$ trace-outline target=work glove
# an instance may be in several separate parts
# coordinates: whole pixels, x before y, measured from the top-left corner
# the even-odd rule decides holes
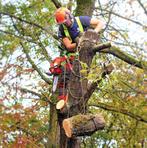
[[[84,32],[80,32],[78,36],[80,37],[83,36]]]
[[[76,37],[75,41],[74,39],[75,43],[77,43],[78,46],[80,39],[83,35],[85,33],[81,32],[80,32],[78,36],[79,37]]]
[[[79,36],[75,38],[74,42],[78,45],[79,43],[80,37]]]

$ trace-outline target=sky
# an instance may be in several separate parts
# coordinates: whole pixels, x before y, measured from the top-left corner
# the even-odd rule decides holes
[[[147,17],[144,12],[144,11],[140,6],[138,2],[134,0],[126,0],[126,2],[123,2],[120,8],[117,4],[114,8],[119,14],[126,17],[129,16],[133,15],[133,13],[134,13],[136,17],[135,18],[131,18],[134,19],[136,21],[138,21],[144,24],[147,24],[147,20],[146,17]],[[141,43],[145,42],[147,40],[143,37],[147,36],[147,32],[146,32],[139,26],[135,24],[124,20],[117,17],[114,21],[119,27],[123,27],[128,29],[129,31],[129,33],[132,39],[132,41],[137,42],[139,41]],[[2,4],[10,3],[14,4],[15,3],[20,2],[20,0],[2,0]],[[101,4],[105,4],[111,1],[105,0],[100,0]],[[61,1],[65,4],[67,4],[69,0],[63,0]],[[145,0],[140,1],[143,3],[145,3],[146,1],[146,4],[145,4],[147,7],[147,1]],[[21,2],[26,2],[26,0],[21,0]],[[130,4],[131,2],[131,6]],[[119,25],[118,23],[119,21]],[[113,20],[113,17],[112,18]]]

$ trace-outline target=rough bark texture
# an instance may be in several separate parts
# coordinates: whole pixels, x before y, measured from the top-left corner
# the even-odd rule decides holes
[[[50,108],[50,116],[49,120],[50,118],[49,125],[49,132],[47,146],[45,147],[50,148],[52,148],[50,147],[55,148],[59,147],[59,126],[57,120],[57,113],[55,105],[52,105],[51,103]]]
[[[86,64],[89,67],[92,61],[94,54],[94,53],[92,50],[92,49],[97,42],[98,41],[98,37],[93,31],[89,31],[85,33],[84,34],[80,40],[78,48],[79,50],[79,55],[75,61],[73,63],[73,71],[71,74],[70,79],[68,83],[68,95],[69,93],[68,105],[67,107],[60,111],[58,118],[58,119],[60,123],[60,127],[61,141],[60,139],[61,144],[60,146],[65,148],[68,147],[80,147],[80,143],[78,138],[78,140],[72,137],[70,138],[66,138],[68,137],[63,134],[65,134],[65,130],[64,132],[62,125],[63,120],[69,117],[73,117],[73,119],[75,115],[82,114],[86,113],[86,109],[87,101],[85,103],[84,98],[85,100],[84,95],[88,93],[88,80],[83,77],[85,76],[80,73],[81,69],[82,69],[81,62]],[[88,135],[92,133],[97,130],[99,129],[95,128],[94,123],[93,121],[86,122],[86,120],[85,120],[88,129],[86,131],[86,127],[82,132],[80,129],[84,125],[79,125],[79,131],[74,132],[73,135],[77,136],[82,135]],[[73,131],[76,130],[74,127]],[[103,121],[101,120],[101,118],[99,122]],[[90,127],[91,129],[88,128]]]
[[[140,61],[137,59],[136,59],[132,56],[125,52],[121,51],[119,47],[112,46],[111,48],[106,48],[102,50],[98,47],[100,46],[99,45],[95,46],[93,50],[95,51],[93,52],[99,52],[108,53],[113,55],[126,62],[137,67],[142,69],[147,70],[147,62],[143,60],[141,61]],[[108,47],[107,46],[109,47],[110,43],[105,43],[107,44],[103,44],[103,48],[104,46]]]
[[[94,45],[93,41],[90,39],[90,35],[86,34],[89,39],[83,39],[83,41],[79,48],[80,49],[79,54],[78,60],[75,60],[73,64],[74,64],[73,72],[71,75],[70,81],[68,82],[68,86],[69,98],[67,106],[57,113],[55,106],[51,104],[50,109],[50,117],[48,135],[48,141],[46,147],[49,148],[80,148],[80,138],[75,137],[77,136],[88,135],[99,129],[93,124],[97,123],[103,127],[104,122],[101,124],[98,123],[104,119],[93,117],[95,118],[88,118],[81,119],[78,123],[74,121],[77,120],[77,115],[86,113],[86,106],[88,101],[90,97],[97,87],[97,82],[102,81],[100,80],[89,85],[88,80],[84,78],[84,75],[80,74],[81,67],[81,63],[78,61],[81,61],[89,66],[90,66],[92,60],[95,53],[98,52],[109,53],[119,58],[128,63],[143,69],[147,69],[147,61],[139,61],[125,53],[119,50],[119,48],[113,47],[110,48],[111,45],[109,43],[107,44]],[[95,0],[77,0],[76,15],[85,15],[92,16]],[[21,41],[20,43],[23,48],[24,52],[26,55],[33,68],[36,70],[43,80],[49,84],[51,84],[50,80],[45,77],[40,70],[34,63],[31,59],[29,55],[27,50],[25,50],[25,47]],[[147,122],[147,121],[139,116],[134,116],[134,114],[128,113],[123,110],[115,110],[110,106],[105,107],[102,103],[98,107],[112,111],[119,112],[125,114],[138,120],[139,121]],[[43,30],[46,31],[56,39],[58,39],[56,35],[53,34],[45,28],[37,24],[27,21],[8,13],[2,13],[5,15],[27,23],[32,25],[38,27]],[[73,127],[71,129],[70,139],[65,135],[66,127],[64,131],[63,126],[63,121],[68,121],[64,123],[69,127]],[[61,5],[58,0],[52,0],[52,1],[58,9]],[[97,120],[93,122],[93,119],[99,119]],[[105,76],[106,72],[102,75]],[[86,122],[86,124],[83,123]]]
[[[77,0],[77,4],[76,13],[75,15],[77,16],[82,15],[92,16],[94,6],[95,2],[95,0]]]

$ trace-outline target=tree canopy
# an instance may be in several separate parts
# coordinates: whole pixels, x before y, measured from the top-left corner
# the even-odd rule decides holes
[[[42,0],[6,1],[2,0],[0,4],[0,94],[0,146],[5,147],[49,147],[55,144],[58,145],[57,141],[58,137],[57,132],[57,113],[54,107],[57,101],[56,95],[52,95],[52,78],[45,74],[49,68],[49,64],[53,58],[58,56],[60,51],[58,48],[60,42],[57,37],[58,27],[54,19],[54,12],[58,7],[63,6],[68,7],[74,15],[89,15],[93,17],[101,18],[106,24],[101,37],[101,44],[94,46],[95,55],[92,59],[92,62],[89,68],[84,62],[81,62],[82,68],[81,73],[88,82],[92,84],[88,89],[85,98],[88,96],[91,99],[87,100],[87,109],[90,114],[101,113],[104,117],[106,122],[106,126],[103,130],[98,131],[91,135],[81,137],[81,147],[85,148],[92,147],[137,147],[144,148],[147,144],[147,49],[147,43],[146,39],[147,31],[146,20],[147,12],[146,8],[147,4],[144,0],[132,0],[104,1],[100,0],[96,1],[92,0],[69,0],[65,1],[51,0]],[[103,79],[102,75],[105,65],[110,62],[114,65],[114,69],[111,74],[107,75]],[[109,48],[101,49],[100,46],[109,46]]]

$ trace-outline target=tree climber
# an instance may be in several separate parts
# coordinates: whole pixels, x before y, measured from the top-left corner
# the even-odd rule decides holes
[[[75,50],[77,46],[76,38],[80,35],[80,31],[81,32],[87,31],[89,28],[93,28],[93,29],[97,34],[103,29],[104,25],[104,24],[101,20],[94,18],[92,18],[88,16],[84,16],[74,17],[71,13],[67,8],[62,7],[58,9],[57,9],[55,13],[55,18],[58,25],[59,23],[59,28],[58,37],[62,40],[63,44],[68,51],[71,52],[75,52]]]
[[[92,28],[96,34],[102,30],[103,26],[104,26],[102,21],[95,18],[92,18],[88,16],[84,16],[74,17],[71,13],[67,8],[62,7],[58,9],[57,9],[55,13],[55,18],[58,25],[59,23],[59,27],[58,36],[60,40],[61,38],[62,43],[64,47],[63,47],[67,52],[66,54],[68,55],[72,53],[76,52],[76,49],[78,42],[79,37],[82,32],[86,31],[90,28]],[[66,101],[68,96],[66,88],[66,85],[65,80],[67,83],[68,77],[67,75],[65,78],[65,72],[66,70],[66,75],[70,73],[69,64],[71,64],[70,67],[71,68],[73,57],[74,56],[68,56],[68,58],[58,57],[54,60],[54,64],[56,60],[61,61],[59,62],[58,63],[58,68],[59,66],[62,70],[60,71],[62,71],[59,78],[58,83],[59,96],[58,97],[60,101],[57,104],[57,109],[61,109],[64,105]],[[66,63],[66,66],[63,66],[62,64],[63,62]]]

